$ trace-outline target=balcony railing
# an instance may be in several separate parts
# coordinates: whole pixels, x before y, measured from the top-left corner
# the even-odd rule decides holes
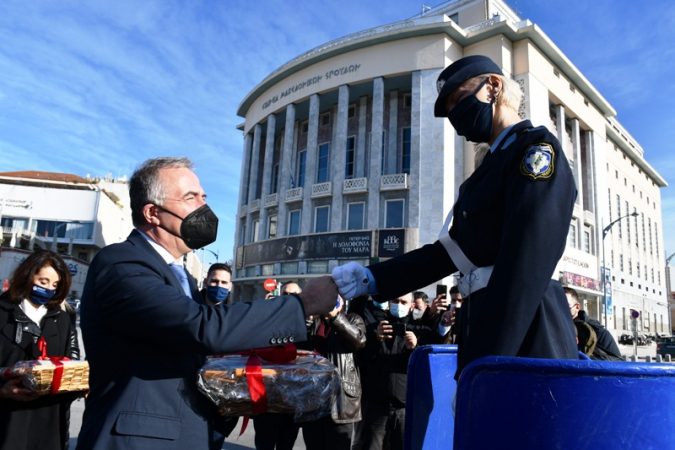
[[[398,174],[394,174],[382,175],[380,183],[380,191],[403,190],[408,189],[408,174],[404,173],[400,173]]]
[[[328,181],[328,182],[313,184],[312,187],[311,198],[317,198],[331,196],[332,194],[332,182]]]
[[[295,201],[299,201],[302,200],[303,196],[303,187],[298,187],[296,188],[288,189],[286,192],[285,198],[285,202],[287,203]]]
[[[271,194],[267,194],[264,199],[264,206],[266,207],[270,207],[277,206],[278,202],[278,195],[277,193],[273,193]]]
[[[343,181],[343,194],[360,193],[367,192],[367,185],[368,179],[364,177],[360,178],[347,179]]]

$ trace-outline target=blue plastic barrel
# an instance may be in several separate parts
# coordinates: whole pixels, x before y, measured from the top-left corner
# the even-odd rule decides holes
[[[454,421],[451,407],[456,390],[456,383],[453,377],[457,367],[457,345],[434,345],[418,347],[411,355],[408,368],[404,445],[406,450],[436,449],[453,450],[453,439]]]
[[[533,450],[628,449],[650,450],[675,449],[675,365],[620,362],[609,362],[501,357],[486,357],[473,362],[464,369],[460,379],[457,395],[454,448],[464,450],[506,449]]]

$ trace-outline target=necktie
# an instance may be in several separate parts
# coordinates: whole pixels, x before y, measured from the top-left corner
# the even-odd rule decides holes
[[[169,265],[175,275],[180,283],[182,288],[184,292],[188,297],[192,298],[190,287],[187,274],[184,268],[181,264],[177,263],[170,263]]]

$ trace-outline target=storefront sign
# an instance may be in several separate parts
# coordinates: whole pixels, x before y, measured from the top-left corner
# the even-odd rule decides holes
[[[405,229],[383,229],[379,230],[378,251],[378,257],[394,257],[404,253],[405,233]]]
[[[243,264],[248,266],[258,264],[285,261],[312,259],[350,259],[369,258],[371,254],[371,232],[367,231],[360,232],[330,233],[300,236],[292,236],[246,245],[243,250]]]
[[[596,280],[585,276],[569,272],[562,272],[561,281],[564,285],[574,286],[596,291],[600,291],[601,289],[600,283]]]

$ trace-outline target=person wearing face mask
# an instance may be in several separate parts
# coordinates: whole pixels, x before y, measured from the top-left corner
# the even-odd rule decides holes
[[[205,304],[212,306],[226,304],[229,299],[232,286],[232,269],[228,264],[222,263],[215,263],[210,266],[205,279],[201,297]]]
[[[361,428],[360,448],[376,450],[388,447],[393,450],[402,449],[404,428],[408,361],[411,353],[417,346],[432,343],[433,333],[430,327],[412,324],[412,292],[389,300],[389,308],[384,319],[378,323],[374,338],[367,337],[372,354],[366,363],[367,367],[362,376],[364,396],[364,416]]]
[[[81,328],[90,370],[90,392],[87,398],[77,448],[82,450],[143,448],[220,449],[231,426],[231,420],[223,420],[212,403],[197,390],[197,375],[207,356],[290,342],[306,340],[305,317],[314,314],[326,314],[333,309],[337,292],[328,276],[310,279],[301,294],[282,296],[270,301],[237,302],[213,307],[203,304],[193,278],[188,276],[182,264],[184,256],[191,251],[212,243],[216,238],[218,219],[206,202],[206,196],[188,158],[161,157],[145,161],[132,175],[129,182],[129,192],[134,229],[125,242],[110,245],[99,251],[90,266],[81,301]],[[322,293],[334,292],[330,299],[319,296],[318,284]]]
[[[379,298],[390,298],[430,284],[459,271],[459,288],[464,300],[459,316],[457,378],[468,363],[482,356],[495,355],[577,359],[574,329],[560,282],[552,279],[556,265],[564,250],[576,196],[575,182],[568,162],[556,137],[544,127],[534,127],[530,121],[521,119],[518,112],[522,95],[518,84],[504,74],[499,66],[483,55],[472,55],[457,60],[441,72],[437,81],[438,96],[434,106],[435,117],[448,119],[458,134],[471,142],[489,144],[489,149],[478,167],[460,186],[457,200],[440,231],[438,240],[406,254],[366,267],[351,263],[336,267],[331,274],[344,298],[367,294]]]
[[[61,306],[70,289],[71,276],[66,264],[57,254],[47,251],[39,251],[27,257],[17,268],[12,276],[9,290],[0,295],[0,367],[9,367],[20,361],[38,359],[42,354],[38,342],[45,342],[47,356],[63,356],[79,360],[79,349],[76,332],[68,315]],[[0,380],[0,449],[36,449],[45,450],[66,448],[68,442],[69,408],[76,395],[69,394],[54,396],[37,396],[23,386],[19,377],[7,380]]]

